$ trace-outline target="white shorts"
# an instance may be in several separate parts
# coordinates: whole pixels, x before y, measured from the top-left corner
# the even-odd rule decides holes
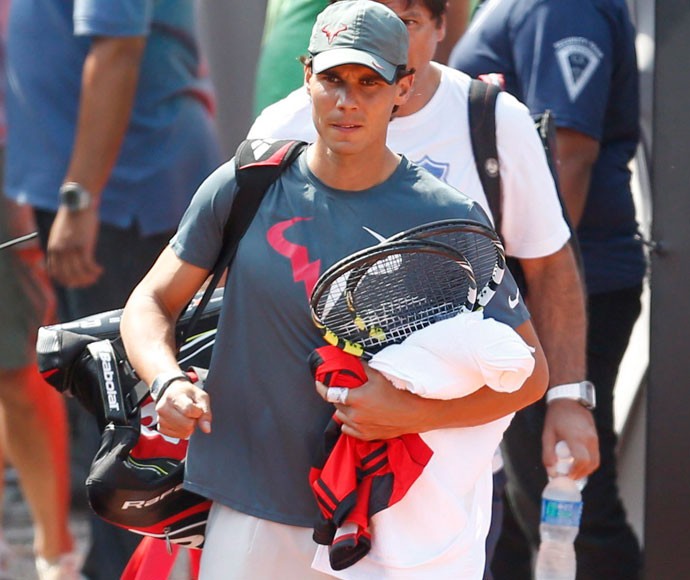
[[[210,511],[201,561],[200,580],[259,580],[277,578],[284,580],[321,580],[331,577],[310,568],[316,549],[316,545],[312,538],[313,529],[282,524],[248,515],[214,502]]]

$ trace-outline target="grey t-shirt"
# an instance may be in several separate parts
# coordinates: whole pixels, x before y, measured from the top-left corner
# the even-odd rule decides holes
[[[195,433],[190,440],[185,487],[244,513],[291,525],[312,526],[318,511],[308,483],[309,467],[333,408],[318,396],[306,361],[313,349],[325,344],[310,318],[308,298],[319,275],[333,263],[353,252],[380,242],[376,235],[386,237],[419,224],[447,218],[469,218],[488,223],[480,206],[404,158],[388,180],[370,189],[354,192],[333,189],[320,182],[308,168],[305,153],[270,187],[251,226],[241,242],[226,285],[224,301],[206,387],[211,399],[213,422],[211,434]],[[200,267],[211,268],[221,247],[223,229],[235,194],[234,165],[231,160],[211,175],[196,193],[170,246],[181,259]],[[516,327],[529,317],[522,303],[511,309],[508,300],[518,292],[509,274],[484,314]]]

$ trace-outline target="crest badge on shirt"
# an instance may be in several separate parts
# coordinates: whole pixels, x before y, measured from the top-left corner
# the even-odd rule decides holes
[[[603,53],[595,43],[583,37],[570,37],[561,40],[554,44],[556,56],[571,102],[576,100],[591,79],[602,60]]]
[[[443,163],[434,160],[425,155],[424,157],[417,161],[415,161],[416,164],[422,167],[437,178],[445,182],[447,181],[447,176],[449,168],[449,163]]]

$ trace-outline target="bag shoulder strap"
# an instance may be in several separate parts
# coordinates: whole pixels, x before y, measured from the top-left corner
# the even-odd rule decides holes
[[[497,152],[495,111],[497,98],[501,90],[498,86],[481,80],[473,79],[471,82],[468,101],[468,110],[472,148],[479,177],[493,217],[496,232],[501,236],[502,220],[502,195],[500,179],[500,169]],[[544,113],[534,116],[535,127],[540,138],[556,188],[563,215],[571,234],[570,241],[580,272],[583,271],[582,260],[576,233],[568,217],[560,190],[556,165],[556,127],[553,112],[547,109]],[[527,286],[518,259],[508,258],[509,266],[523,294],[527,295]]]
[[[285,140],[248,139],[239,144],[235,157],[235,177],[238,189],[229,217],[225,225],[223,248],[214,271],[219,267],[223,270],[229,263],[228,258],[233,259],[229,253],[233,253],[252,221],[268,188],[299,155],[307,145],[304,141]]]
[[[546,156],[549,169],[553,178],[558,197],[561,207],[563,217],[571,233],[570,242],[572,248],[581,274],[584,275],[584,269],[578,237],[566,210],[560,185],[557,169],[557,143],[555,115],[549,108],[542,113],[534,116],[535,125],[543,147]]]
[[[473,153],[478,174],[493,218],[495,229],[500,235],[502,219],[502,207],[500,175],[496,138],[495,107],[500,88],[494,85],[472,78],[469,91],[468,109],[469,126]]]
[[[268,188],[299,155],[307,145],[307,142],[292,140],[247,139],[240,144],[235,155],[235,175],[237,186],[237,192],[231,208],[230,214],[224,228],[223,243],[219,257],[212,270],[213,275],[189,322],[178,334],[178,346],[189,336],[201,316],[224,272],[231,264],[240,241],[246,232],[254,217]]]

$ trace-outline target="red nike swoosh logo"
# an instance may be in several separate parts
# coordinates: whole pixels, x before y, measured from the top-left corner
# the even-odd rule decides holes
[[[309,255],[306,247],[289,241],[284,236],[285,232],[296,223],[313,219],[305,217],[297,217],[280,222],[271,227],[267,233],[267,241],[276,252],[290,260],[294,282],[304,282],[306,293],[308,300],[318,279],[320,271],[320,260],[310,261]]]

